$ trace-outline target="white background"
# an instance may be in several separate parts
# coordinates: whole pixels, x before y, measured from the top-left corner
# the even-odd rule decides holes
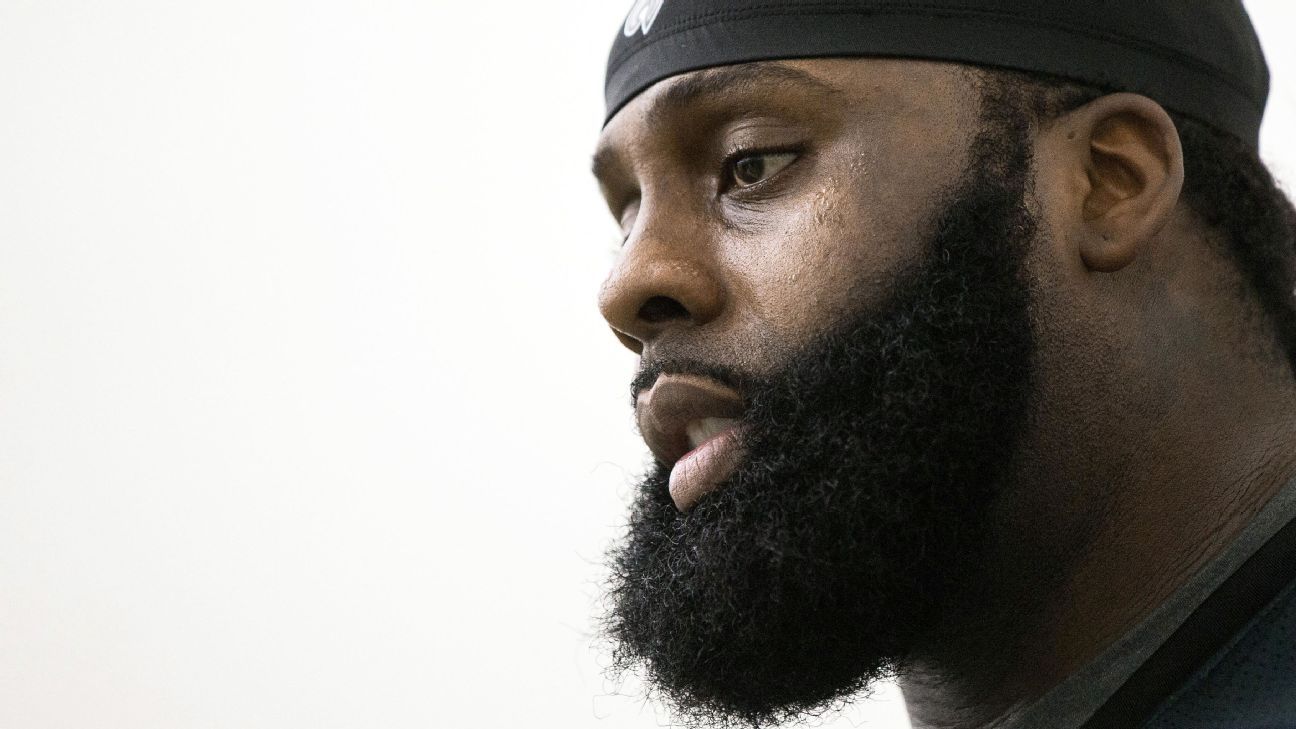
[[[606,331],[593,304],[618,236],[586,169],[601,121],[602,63],[628,4],[618,1],[260,0],[0,0],[0,729],[77,728],[654,727],[664,720],[627,685],[617,694],[590,643],[602,552],[616,534],[645,450],[631,430],[627,386],[635,362]],[[1248,2],[1268,47],[1276,85],[1263,150],[1283,179],[1296,183],[1296,55],[1289,40],[1296,14],[1288,0]],[[851,709],[840,725],[904,726],[903,710],[895,703]]]

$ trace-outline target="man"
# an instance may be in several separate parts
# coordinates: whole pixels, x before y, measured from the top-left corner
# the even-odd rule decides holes
[[[600,296],[601,311],[622,343],[641,356],[632,394],[638,424],[655,459],[636,496],[626,540],[614,550],[606,627],[621,668],[643,668],[654,690],[689,724],[765,726],[831,709],[883,678],[899,677],[916,727],[1296,727],[1296,300],[1296,214],[1255,155],[1269,79],[1253,28],[1237,0],[1080,1],[994,0],[640,0],[616,40],[608,68],[608,115],[594,169],[626,242]]]

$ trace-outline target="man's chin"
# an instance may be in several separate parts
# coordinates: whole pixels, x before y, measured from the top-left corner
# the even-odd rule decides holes
[[[761,500],[743,499],[741,475],[699,503],[691,513],[681,514],[665,494],[665,474],[658,472],[644,486],[645,497],[636,505],[628,540],[616,554],[612,612],[605,625],[615,644],[616,668],[642,670],[654,692],[692,726],[769,725],[803,714],[816,713],[890,675],[895,648],[905,641],[897,632],[903,626],[866,607],[874,603],[856,570],[841,570],[841,554],[832,555],[819,548],[820,560],[808,560],[788,537],[802,533],[779,518],[761,525],[749,521]],[[805,515],[784,515],[806,524]],[[836,530],[825,524],[825,535]]]

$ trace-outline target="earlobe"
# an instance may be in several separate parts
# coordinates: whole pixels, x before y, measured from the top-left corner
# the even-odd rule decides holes
[[[1123,93],[1105,96],[1075,111],[1068,121],[1088,185],[1080,210],[1079,253],[1089,271],[1115,272],[1135,261],[1146,243],[1157,235],[1171,220],[1181,194],[1184,174],[1181,144],[1176,127],[1166,111],[1153,100],[1134,94]]]

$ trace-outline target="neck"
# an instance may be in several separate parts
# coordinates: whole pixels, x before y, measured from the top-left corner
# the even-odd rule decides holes
[[[1015,487],[1006,494],[994,528],[1000,539],[987,556],[979,596],[973,596],[907,662],[901,680],[915,727],[953,729],[994,728],[1081,668],[1140,622],[1218,555],[1296,472],[1296,387],[1285,368],[1271,368],[1261,376],[1237,365],[1236,354],[1217,368],[1195,363],[1161,387],[1125,389],[1125,396],[1091,401],[1081,408],[1051,408],[1035,413],[1036,433],[1024,447]]]

